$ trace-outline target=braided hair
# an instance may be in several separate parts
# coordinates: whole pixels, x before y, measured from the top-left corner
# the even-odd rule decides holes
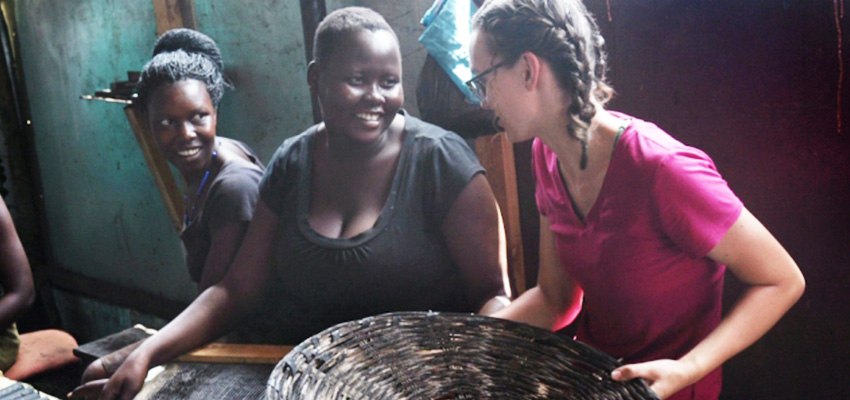
[[[144,66],[136,88],[139,104],[143,105],[142,109],[146,110],[152,92],[160,86],[190,79],[194,79],[204,83],[213,105],[217,108],[225,90],[231,86],[223,75],[223,63],[219,48],[209,36],[190,29],[180,28],[167,31],[158,39],[154,47],[152,59]]]
[[[580,0],[488,0],[473,17],[472,29],[480,29],[487,33],[488,46],[509,65],[515,63],[524,52],[531,52],[548,62],[552,67],[562,89],[570,94],[572,102],[568,110],[569,118],[567,129],[571,137],[582,142],[586,150],[587,143],[587,129],[596,110],[590,96],[603,105],[613,96],[613,89],[606,83],[606,54],[604,50],[604,40],[594,19]]]

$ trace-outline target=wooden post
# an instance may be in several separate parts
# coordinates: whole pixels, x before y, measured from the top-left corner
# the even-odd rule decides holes
[[[162,197],[166,209],[176,229],[181,230],[183,225],[182,216],[185,205],[179,188],[175,180],[172,172],[160,150],[155,142],[147,122],[138,106],[131,105],[124,108],[126,116],[130,124],[144,157]]]
[[[157,36],[161,35],[168,30],[178,28],[184,28],[197,29],[194,11],[194,4],[193,0],[153,0],[154,11],[157,27]]]
[[[182,215],[185,207],[181,191],[173,174],[164,157],[155,142],[148,126],[138,105],[128,105],[124,110],[151,173],[162,197],[167,212],[175,228],[179,231],[183,225]],[[153,2],[158,37],[170,29],[181,28],[196,29],[196,25],[193,0],[152,0]]]
[[[524,257],[520,224],[519,206],[513,146],[506,138],[503,132],[492,135],[481,136],[475,140],[475,150],[480,162],[487,171],[487,178],[499,205],[505,226],[509,274],[514,285],[514,298],[522,294],[526,289]]]
[[[312,54],[314,35],[319,23],[327,14],[325,0],[300,0],[300,6],[305,47],[305,56],[308,64],[313,60]],[[317,98],[314,94],[311,93],[311,100],[314,122],[315,123],[321,122],[321,113]]]

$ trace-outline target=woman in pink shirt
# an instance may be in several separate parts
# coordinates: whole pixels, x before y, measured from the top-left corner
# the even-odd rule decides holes
[[[644,378],[661,398],[690,399],[717,399],[721,385],[720,365],[764,335],[801,296],[805,285],[801,272],[789,254],[735,196],[706,154],[679,142],[651,123],[603,108],[613,91],[605,81],[606,64],[603,41],[593,17],[578,0],[489,0],[474,16],[470,63],[475,74],[468,84],[513,142],[534,139],[532,160],[536,181],[536,197],[541,216],[539,284],[495,315],[556,330],[572,322],[583,309],[576,338],[623,360],[627,364],[611,372],[614,380]],[[731,311],[721,318],[721,302],[724,272],[726,267],[749,287]]]

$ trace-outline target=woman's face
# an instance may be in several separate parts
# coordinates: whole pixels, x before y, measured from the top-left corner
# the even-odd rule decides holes
[[[356,143],[373,143],[387,130],[403,103],[404,99],[401,81],[402,76],[401,57],[397,42],[393,34],[385,30],[371,31],[363,29],[335,44],[333,52],[322,65],[313,65],[314,69],[308,78],[311,89],[318,97],[325,126],[329,133],[347,138]]]
[[[205,83],[194,79],[188,79],[158,87],[152,92],[148,106],[148,114],[151,130],[160,148],[167,160],[179,170],[183,176],[188,178],[193,175],[199,174],[208,168],[215,145],[217,114],[207,91]]]
[[[528,115],[525,102],[521,97],[525,93],[519,63],[498,66],[503,60],[499,57],[494,55],[490,49],[486,32],[479,30],[474,30],[471,36],[470,53],[470,65],[474,76],[487,72],[481,78],[480,84],[484,86],[486,95],[482,100],[481,106],[486,109],[492,109],[500,127],[504,130],[508,139],[513,142],[519,142],[530,138],[527,125]]]

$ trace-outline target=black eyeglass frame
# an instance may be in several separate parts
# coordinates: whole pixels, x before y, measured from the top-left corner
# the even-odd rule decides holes
[[[467,87],[479,101],[479,103],[483,103],[486,98],[486,82],[482,82],[482,78],[502,67],[507,65],[508,61],[503,61],[497,64],[474,76],[464,83]]]

